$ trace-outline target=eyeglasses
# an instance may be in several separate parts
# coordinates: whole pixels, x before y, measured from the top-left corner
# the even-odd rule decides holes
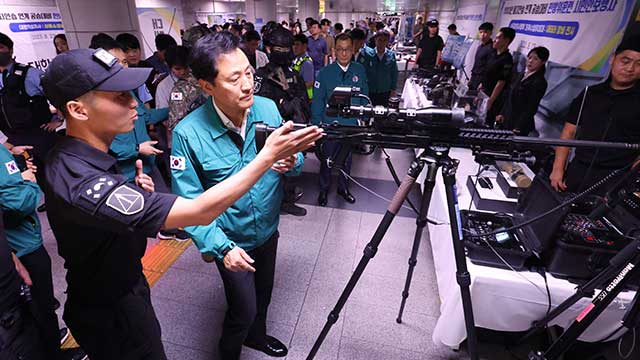
[[[345,53],[353,50],[351,49],[353,48],[340,48],[336,47],[335,49],[337,52],[341,52]]]

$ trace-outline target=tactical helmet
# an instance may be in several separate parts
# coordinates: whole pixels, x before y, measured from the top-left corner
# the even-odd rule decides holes
[[[293,36],[292,32],[280,26],[265,34],[265,39],[269,46],[276,47],[291,48],[293,45]]]

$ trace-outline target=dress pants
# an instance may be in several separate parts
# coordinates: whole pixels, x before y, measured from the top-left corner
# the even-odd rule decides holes
[[[267,312],[271,300],[274,278],[279,233],[276,231],[262,246],[247,252],[255,262],[251,265],[257,270],[255,272],[243,271],[233,272],[226,269],[222,261],[216,261],[224,286],[228,307],[224,320],[222,334],[219,344],[221,359],[226,360],[234,360],[239,359],[243,343],[247,341],[258,344],[265,341]]]
[[[329,191],[331,184],[331,168],[327,167],[326,161],[321,161],[319,183],[320,191],[327,192]],[[324,158],[330,158],[335,159],[340,150],[344,145],[338,142],[327,140],[322,146],[322,153]],[[348,191],[348,179],[339,171],[338,178],[338,191]],[[352,162],[352,153],[349,149],[343,169],[348,175],[350,173]],[[342,163],[337,165],[342,166]]]
[[[150,291],[149,286],[143,274],[140,274],[140,278],[127,294],[113,303],[107,304],[94,304],[74,303],[69,300],[65,303],[64,320],[78,343],[88,355],[91,360],[167,360],[161,339],[161,329],[150,300]]]
[[[58,319],[54,309],[54,301],[51,263],[51,259],[44,246],[40,246],[38,249],[26,255],[21,256],[20,260],[28,271],[33,283],[31,287],[31,294],[32,300],[29,305],[32,312],[44,346],[45,351],[47,355],[47,359],[57,359],[61,357]]]

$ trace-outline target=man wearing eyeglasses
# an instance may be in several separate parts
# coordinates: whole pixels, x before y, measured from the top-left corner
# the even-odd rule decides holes
[[[368,95],[368,87],[365,69],[361,64],[351,61],[354,49],[351,37],[347,34],[339,34],[335,40],[335,50],[337,61],[321,69],[314,84],[314,95],[312,105],[312,124],[330,123],[337,122],[343,125],[357,125],[357,119],[353,118],[331,117],[326,116],[325,111],[328,99],[335,88],[339,86],[359,87],[361,94]],[[327,206],[327,195],[331,185],[331,169],[327,166],[326,161],[321,161],[319,186],[320,190],[317,203],[321,206]],[[342,172],[339,176],[337,192],[347,203],[355,203],[355,198],[349,191],[347,177]],[[342,144],[332,141],[325,141],[322,147],[323,158],[334,157],[339,153]],[[343,169],[346,174],[350,174],[351,162],[351,153],[349,149]],[[362,99],[354,99],[353,102],[360,102]]]

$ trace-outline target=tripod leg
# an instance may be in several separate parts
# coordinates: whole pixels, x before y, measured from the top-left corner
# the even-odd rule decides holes
[[[438,166],[435,162],[429,164],[427,167],[427,174],[425,179],[424,190],[422,195],[420,209],[416,223],[416,230],[410,258],[408,262],[409,266],[402,295],[402,299],[396,323],[402,323],[402,316],[408,296],[414,270],[417,263],[417,257],[423,231],[427,223],[427,219],[430,202],[435,182]]]
[[[309,360],[314,358],[319,349],[331,328],[337,321],[341,311],[364,271],[368,263],[375,255],[381,242],[391,223],[407,197],[423,167],[423,161],[417,158],[411,165],[407,175],[396,192],[381,222],[378,226],[372,238],[363,251],[363,255],[334,308],[330,313],[324,326],[314,344],[307,358]]]
[[[459,219],[459,211],[455,181],[455,173],[457,169],[457,162],[452,163],[444,166],[442,171],[444,180],[453,245],[454,254],[456,265],[456,278],[460,289],[467,335],[467,341],[468,349],[471,360],[478,360],[477,345],[477,340],[470,291],[470,285],[471,281],[467,266],[464,248],[462,241],[461,226]]]

